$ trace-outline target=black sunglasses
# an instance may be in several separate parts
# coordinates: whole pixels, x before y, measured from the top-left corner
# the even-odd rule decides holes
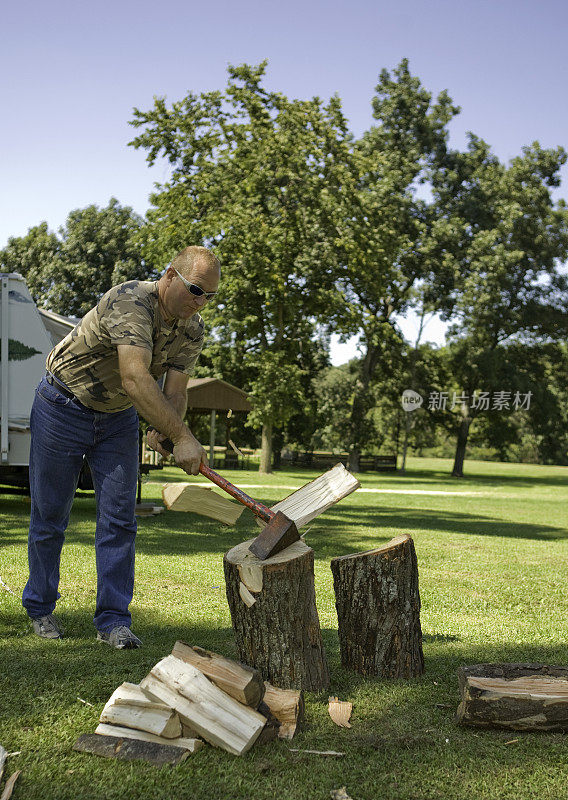
[[[205,296],[207,300],[211,300],[216,296],[217,292],[206,292],[199,286],[188,281],[179,273],[177,269],[173,268],[176,273],[191,294],[198,297]]]

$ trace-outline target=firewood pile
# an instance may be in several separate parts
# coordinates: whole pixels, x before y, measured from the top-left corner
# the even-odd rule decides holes
[[[171,654],[159,661],[139,684],[124,683],[115,690],[104,707],[94,734],[83,734],[73,746],[77,751],[128,760],[140,757],[154,764],[179,763],[208,743],[236,755],[244,755],[254,744],[265,743],[275,738],[292,739],[305,711],[302,691],[280,689],[264,681],[257,670],[207,650],[177,641]]]

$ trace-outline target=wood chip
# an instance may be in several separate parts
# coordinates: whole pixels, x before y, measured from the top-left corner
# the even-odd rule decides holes
[[[239,594],[242,600],[249,608],[256,603],[256,599],[251,593],[242,581],[239,584]]]
[[[504,743],[507,745],[518,742],[519,741],[518,737],[517,739],[510,740]]]
[[[321,751],[317,750],[301,749],[289,748],[290,752],[302,753],[319,755],[323,756],[340,757],[345,756],[345,752],[329,751]]]
[[[0,577],[0,586],[6,590],[9,593],[14,596],[17,596],[15,592],[4,582],[1,576]]]
[[[329,697],[328,711],[331,718],[337,726],[349,728],[351,727],[349,721],[352,711],[352,703],[344,701],[339,701],[337,697]]]
[[[13,789],[16,782],[21,772],[19,769],[18,771],[14,772],[7,781],[1,796],[0,795],[0,800],[8,800],[12,795]]]
[[[77,695],[77,700],[89,707],[94,707],[93,704],[85,700],[78,696]]]
[[[352,798],[347,794],[345,785],[338,789],[331,790],[330,794],[331,800],[352,800]]]

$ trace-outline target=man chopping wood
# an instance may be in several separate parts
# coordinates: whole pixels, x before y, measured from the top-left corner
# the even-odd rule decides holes
[[[133,595],[136,522],[135,509],[138,468],[138,413],[159,432],[148,433],[148,445],[168,456],[159,443],[167,436],[174,444],[173,454],[177,464],[190,474],[198,474],[201,462],[207,463],[205,451],[184,422],[187,403],[187,384],[202,347],[204,326],[199,310],[216,295],[221,270],[217,258],[205,247],[190,246],[177,255],[158,281],[130,281],[111,288],[47,357],[47,373],[38,386],[31,414],[30,486],[31,490],[31,514],[28,545],[29,578],[23,593],[23,603],[37,635],[50,639],[60,639],[63,632],[53,613],[58,597],[60,554],[81,467],[85,456],[93,477],[97,507],[95,542],[97,577],[97,594],[94,620],[98,639],[118,649],[139,647],[142,641],[131,631],[129,606]],[[163,390],[156,381],[164,376]]]

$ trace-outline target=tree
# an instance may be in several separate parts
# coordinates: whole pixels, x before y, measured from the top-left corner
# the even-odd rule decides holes
[[[100,209],[94,205],[71,211],[64,226],[59,229],[59,236],[49,230],[45,222],[29,230],[27,236],[10,238],[6,247],[0,254],[2,269],[20,272],[26,279],[31,293],[38,305],[66,315],[84,315],[111,286],[129,279],[143,279],[154,276],[154,271],[142,257],[140,236],[143,220],[127,206],[122,206],[112,197],[107,207]]]
[[[340,280],[347,306],[337,318],[337,326],[346,334],[359,333],[362,353],[357,390],[352,404],[350,440],[350,468],[357,471],[360,453],[366,444],[368,435],[365,422],[373,402],[372,384],[375,379],[388,377],[394,354],[403,347],[403,339],[396,325],[396,315],[404,314],[415,300],[415,288],[436,271],[437,241],[442,227],[427,202],[418,198],[416,191],[445,154],[448,122],[458,112],[445,91],[433,103],[431,95],[409,71],[408,62],[405,58],[391,75],[386,69],[381,72],[373,103],[373,116],[377,121],[354,146],[351,162],[354,189],[343,221],[341,242],[345,268]]]
[[[472,406],[471,399],[479,391],[493,392],[521,389],[518,355],[519,345],[565,339],[568,332],[568,282],[557,267],[568,255],[568,210],[564,201],[553,203],[550,190],[560,184],[559,171],[567,156],[562,148],[544,150],[535,142],[506,166],[493,155],[485,142],[470,133],[467,152],[448,152],[443,166],[434,177],[434,194],[440,216],[447,220],[448,237],[438,284],[431,289],[442,299],[445,316],[453,320],[449,333],[449,365],[458,389],[470,401],[460,403],[453,475],[461,478],[470,428],[475,418],[486,409]]]
[[[153,259],[167,261],[176,250],[190,242],[213,247],[222,264],[223,273],[217,306],[209,309],[208,320],[214,338],[225,346],[217,349],[216,372],[226,378],[239,372],[239,384],[251,391],[255,408],[251,420],[262,426],[261,471],[270,471],[273,426],[282,426],[303,408],[306,372],[318,345],[318,320],[327,322],[340,299],[334,284],[339,212],[350,174],[345,165],[349,155],[349,135],[337,96],[324,105],[318,97],[302,102],[268,90],[261,84],[267,64],[231,66],[225,91],[189,95],[168,107],[164,99],[157,99],[148,113],[135,109],[132,125],[143,130],[130,144],[147,150],[150,165],[161,154],[171,163],[171,177],[153,196],[144,250]]]

